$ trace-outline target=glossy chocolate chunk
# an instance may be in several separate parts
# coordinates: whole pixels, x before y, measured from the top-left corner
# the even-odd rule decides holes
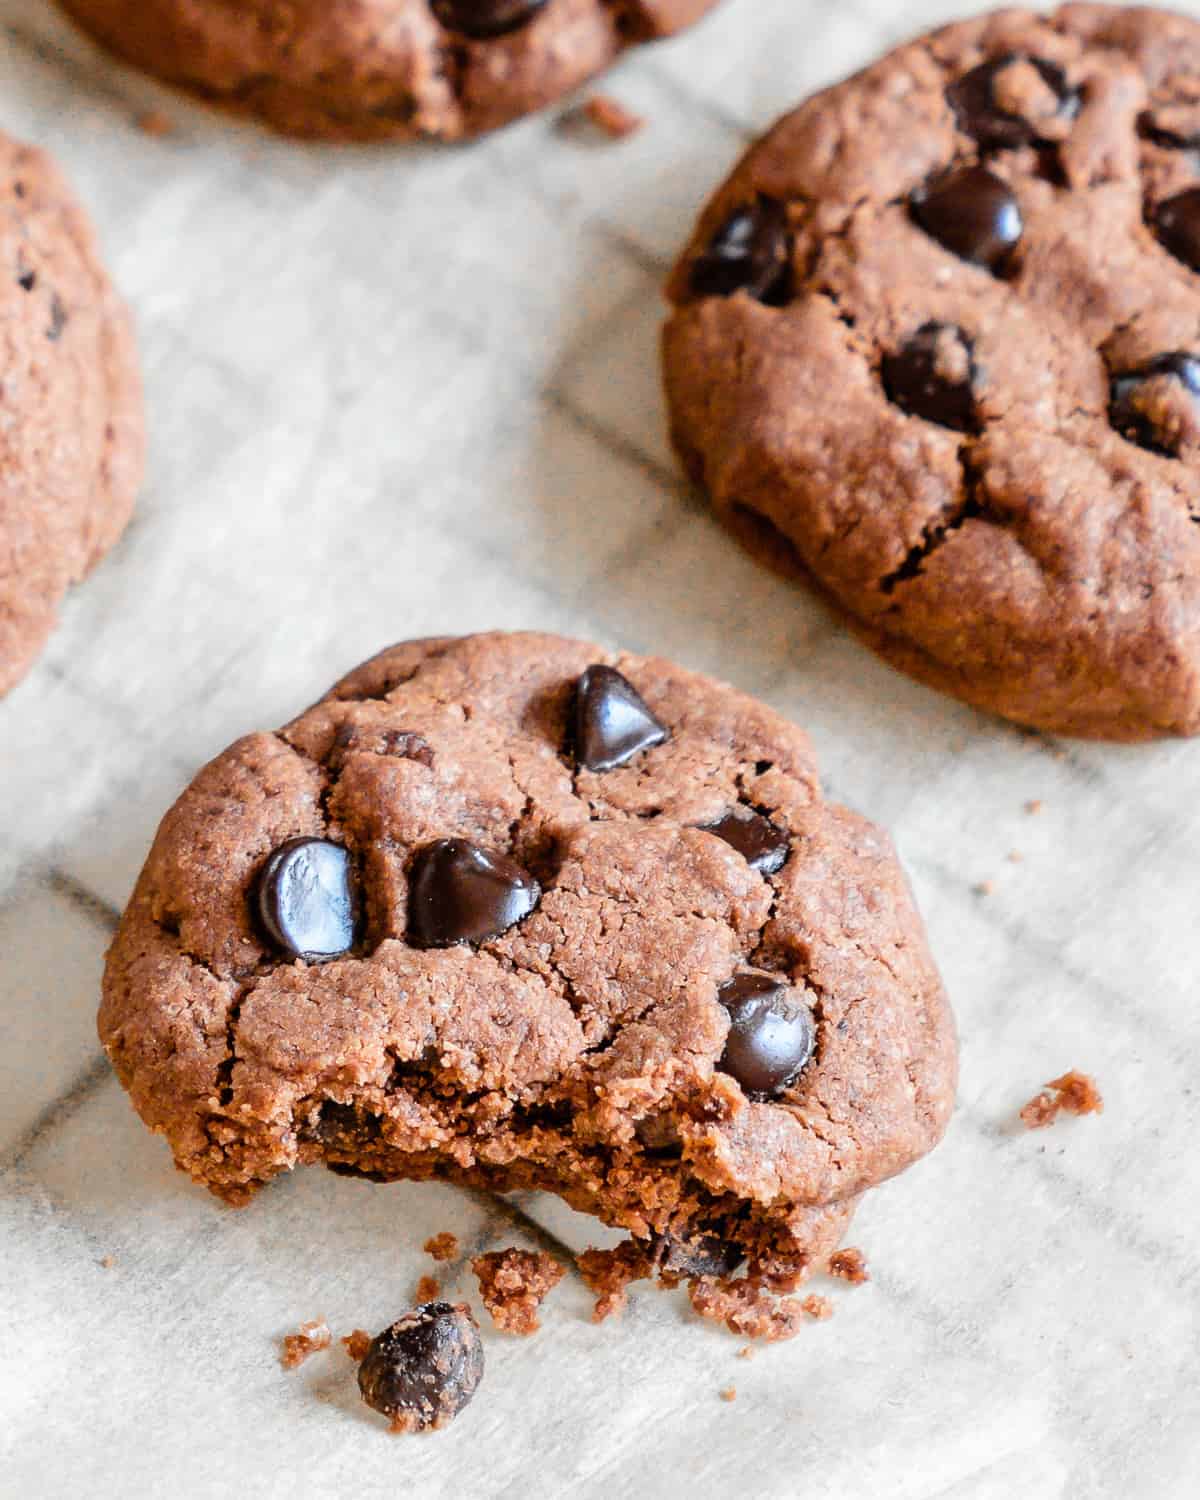
[[[786,832],[766,817],[750,808],[740,805],[733,808],[713,824],[702,825],[704,831],[714,834],[735,849],[755,870],[764,875],[775,874],[783,867],[790,851],[790,839]]]
[[[1111,380],[1109,417],[1114,428],[1130,441],[1150,450],[1171,457],[1177,456],[1182,444],[1181,403],[1187,405],[1188,426],[1200,426],[1200,357],[1184,352],[1172,352],[1160,356],[1137,369],[1115,375]]]
[[[753,971],[738,973],[718,990],[718,998],[730,1014],[731,1025],[719,1068],[734,1078],[748,1095],[765,1099],[778,1094],[793,1082],[814,1053],[816,1034],[812,1013],[791,987],[774,975]]]
[[[575,692],[571,746],[580,768],[594,772],[607,772],[626,764],[640,753],[667,740],[670,732],[653,714],[633,686],[621,673],[606,665],[598,664],[588,667],[578,680]]]
[[[1177,259],[1195,271],[1200,271],[1200,188],[1190,188],[1159,204],[1153,216],[1153,229],[1160,243]]]
[[[891,401],[910,414],[953,430],[964,432],[975,430],[977,425],[974,385],[977,373],[974,363],[972,342],[962,330],[951,324],[928,322],[921,327],[899,351],[883,356],[881,374],[886,393]]]
[[[1016,198],[1008,184],[985,167],[976,165],[953,169],[935,178],[912,196],[911,207],[915,220],[924,231],[960,258],[998,273],[1004,269],[1023,232],[1023,219]]]
[[[410,875],[408,941],[419,948],[442,948],[464,943],[480,943],[498,936],[529,915],[539,903],[542,889],[531,874],[506,856],[488,851],[462,838],[440,839],[418,851]]]
[[[947,89],[947,98],[955,112],[959,128],[972,137],[985,149],[1001,149],[1031,144],[1045,138],[1037,122],[1003,107],[997,96],[996,82],[1011,68],[1023,64],[1036,70],[1042,82],[1058,102],[1055,118],[1072,120],[1078,113],[1080,101],[1078,92],[1070,87],[1064,71],[1053,63],[1024,54],[1009,53],[972,68]]]
[[[431,0],[432,10],[442,25],[472,39],[490,39],[518,29],[530,21],[547,4],[549,0]]]
[[[367,1405],[391,1419],[397,1431],[422,1431],[443,1427],[467,1406],[476,1393],[484,1373],[484,1354],[477,1323],[466,1305],[431,1302],[415,1308],[372,1340],[357,1373],[360,1393]]]
[[[273,942],[290,955],[312,961],[326,960],[346,953],[354,946],[359,906],[349,851],[334,843],[314,838],[296,838],[280,846],[271,855],[262,870],[255,889],[255,904],[261,924]]]
[[[690,287],[695,295],[703,297],[725,297],[741,291],[764,303],[777,303],[786,299],[790,281],[791,239],[785,205],[774,199],[760,195],[753,203],[736,209],[716,233],[706,250],[693,261],[690,274]]]

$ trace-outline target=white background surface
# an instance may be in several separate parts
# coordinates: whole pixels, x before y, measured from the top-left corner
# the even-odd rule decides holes
[[[73,598],[43,662],[0,707],[0,1488],[2,1496],[802,1497],[808,1500],[984,1500],[1194,1496],[1200,1489],[1197,837],[1200,832],[1200,745],[1115,750],[1027,737],[913,686],[872,660],[809,598],[757,570],[713,526],[680,480],[664,440],[655,351],[663,273],[699,207],[750,136],[805,93],[963,4],[874,0],[732,0],[694,33],[628,61],[605,86],[651,121],[631,142],[591,144],[540,118],[469,149],[340,151],[290,145],[205,113],[102,59],[39,0],[0,0],[0,126],[55,150],[100,224],[114,272],[139,316],[151,427],[151,473],[134,525],[106,566]],[[962,1104],[944,1147],[866,1203],[850,1240],[866,1249],[875,1278],[865,1289],[832,1288],[836,1317],[744,1362],[736,1339],[692,1318],[681,1298],[643,1291],[621,1323],[589,1324],[590,1298],[573,1276],[553,1295],[535,1340],[487,1335],[488,1377],[473,1406],[445,1435],[394,1441],[357,1401],[350,1361],[336,1350],[287,1375],[277,1365],[278,1338],[322,1312],[337,1332],[384,1326],[411,1298],[430,1232],[455,1229],[467,1250],[523,1242],[491,1204],[439,1186],[378,1188],[312,1171],[274,1185],[247,1211],[225,1211],[173,1170],[165,1147],[141,1128],[99,1055],[93,1020],[103,948],[163,810],[199,764],[243,731],[282,723],[362,657],[399,637],[524,625],[675,656],[760,694],[813,731],[835,794],[892,826],[915,883],[962,1024]],[[1106,1114],[1028,1135],[1015,1112],[1042,1081],[1076,1065],[1098,1076]],[[577,1248],[593,1237],[589,1224],[538,1200],[525,1207]],[[150,139],[133,122],[152,103],[170,111],[174,134]]]

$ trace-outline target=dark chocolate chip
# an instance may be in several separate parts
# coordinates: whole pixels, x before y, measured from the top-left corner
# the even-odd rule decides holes
[[[971,339],[956,325],[927,321],[898,352],[885,355],[882,361],[881,374],[887,397],[905,412],[956,431],[967,432],[977,429],[974,383],[977,376]]]
[[[431,1302],[413,1309],[373,1339],[357,1373],[360,1392],[367,1405],[391,1419],[397,1431],[420,1431],[444,1427],[467,1406],[475,1394],[484,1374],[484,1354],[477,1323],[466,1304]]]
[[[408,939],[415,947],[440,948],[465,943],[480,943],[498,936],[529,915],[539,903],[542,889],[530,873],[505,855],[491,852],[461,838],[440,839],[420,850],[414,859],[410,876]]]
[[[966,261],[985,267],[996,275],[1004,269],[1023,232],[1023,220],[1017,200],[1007,183],[985,167],[977,165],[951,169],[932,180],[914,194],[911,201],[912,214],[921,228],[946,248]]]
[[[37,282],[37,275],[35,271],[28,269],[22,269],[19,273],[17,279],[17,283],[21,289],[27,292],[31,292],[35,289]]]
[[[717,996],[730,1015],[731,1025],[719,1067],[739,1083],[745,1092],[760,1099],[775,1096],[790,1085],[813,1055],[816,1037],[812,1013],[789,986],[775,975],[745,970],[720,987]]]
[[[472,39],[490,39],[518,29],[530,21],[544,7],[548,0],[431,0],[432,10],[442,25]]]
[[[668,1236],[662,1236],[660,1268],[669,1275],[692,1278],[705,1277],[724,1278],[732,1275],[745,1259],[745,1252],[738,1246],[715,1235],[700,1235],[687,1239],[679,1239]]]
[[[769,875],[777,873],[786,862],[790,849],[790,839],[786,832],[766,817],[750,808],[738,805],[714,823],[701,826],[703,831],[711,833],[728,843],[760,874]]]
[[[1200,132],[1193,132],[1186,135],[1167,126],[1161,125],[1152,110],[1146,110],[1139,114],[1136,124],[1139,137],[1165,149],[1178,150],[1200,150]]]
[[[1015,64],[1025,63],[1031,65],[1058,100],[1057,118],[1071,120],[1078,114],[1080,103],[1079,92],[1071,88],[1061,67],[1049,62],[1026,54],[1010,53],[981,64],[969,71],[947,89],[947,98],[953,109],[960,129],[975,139],[985,150],[1015,147],[1031,144],[1044,139],[1037,122],[1001,109],[996,102],[994,85],[999,75]]]
[[[1152,226],[1159,241],[1173,256],[1195,271],[1200,271],[1200,186],[1186,190],[1160,203],[1154,213]]]
[[[295,838],[278,847],[269,857],[259,877],[255,892],[255,903],[261,924],[272,940],[290,955],[314,962],[341,956],[353,947],[357,927],[358,903],[350,855],[346,849],[325,839]]]
[[[655,717],[631,683],[620,673],[609,666],[598,664],[587,668],[578,680],[574,701],[572,747],[579,767],[592,772],[607,772],[624,765],[640,753],[664,742],[670,737],[668,729]]]
[[[763,303],[776,304],[786,300],[790,287],[792,242],[785,205],[774,199],[760,195],[753,203],[736,209],[718,230],[707,248],[694,259],[690,273],[690,288],[695,295],[703,297],[728,297],[741,290]]]
[[[1123,437],[1149,450],[1171,457],[1178,457],[1181,445],[1181,434],[1176,423],[1171,422],[1171,402],[1156,398],[1156,382],[1175,379],[1188,398],[1200,403],[1200,357],[1184,352],[1172,352],[1157,357],[1139,368],[1113,375],[1110,385],[1109,417],[1113,426]],[[1196,419],[1200,423],[1200,404]]]

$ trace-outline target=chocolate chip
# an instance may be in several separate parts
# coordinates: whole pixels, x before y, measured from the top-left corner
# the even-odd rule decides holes
[[[956,325],[927,321],[899,351],[883,356],[881,374],[888,399],[910,414],[959,432],[976,431],[977,421],[974,388],[977,372],[973,359],[973,343]]]
[[[729,810],[722,818],[711,824],[701,826],[703,831],[713,834],[730,845],[760,874],[769,875],[777,873],[784,866],[790,851],[790,838],[784,830],[764,816],[749,808],[739,805]]]
[[[360,1392],[367,1405],[391,1419],[397,1431],[420,1431],[444,1427],[467,1406],[475,1394],[484,1374],[484,1354],[477,1323],[466,1305],[432,1301],[409,1312],[372,1340],[357,1373]]]
[[[724,1278],[732,1275],[745,1259],[745,1252],[738,1246],[715,1235],[697,1235],[687,1240],[664,1235],[660,1242],[661,1250],[660,1269],[670,1275],[693,1278],[703,1277]]]
[[[295,838],[278,847],[266,861],[255,888],[255,905],[263,929],[280,948],[296,957],[317,962],[342,955],[353,947],[357,928],[358,904],[350,855],[344,847],[318,838]]]
[[[1200,271],[1200,186],[1186,190],[1160,203],[1154,213],[1152,226],[1159,241],[1173,256],[1195,271]]]
[[[1008,148],[1031,144],[1044,139],[1039,123],[1002,107],[996,97],[996,81],[1007,69],[1023,64],[1034,69],[1058,101],[1055,118],[1070,120],[1078,114],[1080,94],[1070,87],[1063,69],[1052,63],[1026,54],[1010,53],[981,64],[967,72],[947,89],[947,98],[955,113],[960,130],[971,136],[985,149]]]
[[[50,295],[50,321],[46,330],[46,338],[50,341],[57,343],[69,320],[69,314],[56,291]]]
[[[1165,149],[1178,150],[1200,150],[1200,132],[1190,131],[1186,134],[1161,123],[1150,109],[1139,114],[1136,124],[1139,137]]]
[[[791,987],[774,975],[745,970],[720,987],[717,997],[730,1014],[731,1026],[719,1067],[739,1083],[745,1092],[760,1099],[777,1095],[791,1084],[813,1054],[816,1039],[814,1022],[809,1008],[798,999]]]
[[[596,664],[587,668],[578,680],[575,693],[571,745],[580,768],[594,772],[607,772],[626,764],[638,754],[667,740],[670,732],[653,714],[633,686],[621,673],[606,665]]]
[[[531,20],[549,0],[431,0],[431,6],[434,14],[443,26],[473,39],[490,39],[518,29]]]
[[[1184,352],[1172,352],[1157,357],[1139,368],[1114,375],[1110,385],[1109,417],[1113,426],[1123,437],[1149,450],[1171,457],[1177,457],[1182,445],[1181,404],[1192,419],[1188,426],[1200,425],[1200,357]]]
[[[975,165],[946,171],[915,192],[911,200],[912,214],[921,228],[951,252],[996,274],[1004,269],[1024,230],[1019,204],[1007,183],[983,166]]]
[[[37,274],[33,269],[23,269],[19,273],[17,279],[18,286],[24,291],[28,293],[33,292],[37,284]]]
[[[708,247],[693,260],[690,275],[690,288],[695,295],[703,297],[726,297],[743,290],[755,300],[774,305],[786,300],[790,286],[792,242],[785,205],[774,199],[761,195],[753,203],[736,209],[715,234]]]
[[[408,939],[415,947],[440,948],[465,943],[479,943],[498,936],[529,915],[541,899],[541,887],[529,872],[504,855],[491,852],[461,838],[440,839],[422,849],[414,859],[410,877]]]

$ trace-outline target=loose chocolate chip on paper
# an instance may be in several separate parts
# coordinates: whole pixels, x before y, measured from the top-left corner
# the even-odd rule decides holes
[[[484,1354],[477,1324],[467,1305],[431,1302],[412,1310],[372,1340],[358,1371],[359,1391],[367,1405],[391,1419],[394,1432],[422,1431],[445,1426],[471,1402],[484,1373]]]
[[[423,948],[440,948],[466,943],[479,943],[498,936],[529,915],[539,903],[542,889],[531,874],[507,856],[484,849],[462,838],[440,839],[420,850],[413,863],[410,879],[408,938],[413,945]]]

